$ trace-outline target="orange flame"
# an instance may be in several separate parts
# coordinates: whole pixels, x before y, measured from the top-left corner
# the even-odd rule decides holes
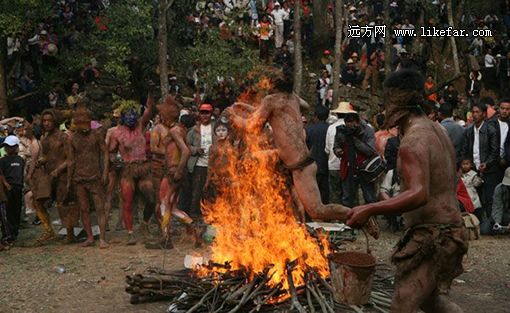
[[[214,177],[221,176],[216,186],[218,194],[213,202],[203,203],[203,209],[206,222],[216,227],[216,238],[212,246],[212,261],[222,264],[229,262],[232,270],[245,269],[252,273],[262,273],[268,266],[273,265],[268,275],[272,277],[269,284],[275,286],[280,283],[284,289],[289,290],[289,284],[286,273],[286,261],[298,261],[292,273],[294,284],[299,285],[304,283],[304,273],[307,267],[313,267],[322,276],[326,278],[329,274],[328,262],[326,256],[329,252],[327,240],[322,240],[322,247],[307,231],[304,225],[298,223],[293,213],[291,197],[286,178],[278,168],[278,157],[268,149],[268,141],[260,138],[265,138],[265,134],[261,129],[258,133],[242,134],[242,144],[247,149],[241,153],[227,141],[223,142],[217,151],[220,155],[214,157],[219,160],[223,163],[209,168]],[[268,80],[262,84],[269,84]]]

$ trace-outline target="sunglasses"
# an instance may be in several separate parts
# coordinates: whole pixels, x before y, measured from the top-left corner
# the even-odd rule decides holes
[[[199,114],[210,114],[213,112],[207,111],[199,111]]]

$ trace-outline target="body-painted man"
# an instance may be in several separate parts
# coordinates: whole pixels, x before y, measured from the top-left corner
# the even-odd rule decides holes
[[[42,224],[44,231],[37,241],[41,243],[54,239],[55,235],[50,220],[48,212],[44,205],[48,198],[53,198],[61,220],[67,231],[67,242],[74,242],[73,230],[77,215],[71,210],[66,210],[63,205],[68,193],[70,184],[70,179],[67,169],[67,156],[69,141],[68,136],[58,129],[58,120],[55,111],[51,110],[45,110],[42,114],[42,124],[44,133],[41,139],[41,150],[36,152],[32,157],[34,161],[28,173],[27,181],[31,181],[35,202],[36,213]]]
[[[303,102],[295,95],[285,92],[278,92],[264,97],[261,103],[256,107],[243,103],[237,103],[230,109],[226,109],[231,121],[234,126],[248,133],[254,133],[261,129],[267,121],[270,124],[277,153],[284,165],[292,174],[293,184],[298,197],[306,211],[312,219],[329,220],[345,220],[350,209],[340,204],[323,204],[320,197],[320,193],[316,179],[317,166],[311,156],[305,141],[305,134],[301,117],[300,106]],[[371,221],[368,230],[374,237],[378,238],[378,228],[375,221]],[[249,117],[245,118],[241,114],[250,113]]]
[[[117,185],[120,172],[122,166],[121,161],[117,156],[118,151],[109,151],[108,160],[109,158],[108,175],[108,183],[106,191],[105,204],[105,208],[107,223],[110,215],[112,205],[112,201],[115,189]],[[110,145],[112,137],[119,127],[120,117],[121,117],[120,110],[116,109],[113,113],[112,122],[111,127],[107,130],[105,138],[105,142],[107,149]],[[119,209],[119,218],[116,229],[118,230],[122,229],[122,209]]]
[[[91,123],[92,119],[89,111],[85,108],[80,107],[74,113],[73,118],[76,130],[72,135],[68,148],[69,164],[69,169],[76,192],[81,215],[82,223],[87,233],[87,240],[81,244],[84,247],[93,245],[94,241],[91,224],[90,215],[90,208],[89,197],[93,199],[100,230],[100,248],[107,248],[108,244],[105,239],[107,219],[104,200],[104,187],[108,178],[108,154],[104,140],[99,131],[95,130],[91,130]]]
[[[384,83],[385,92],[386,127],[398,126],[402,137],[398,155],[397,170],[401,180],[401,189],[398,195],[390,199],[353,208],[349,214],[348,225],[355,227],[362,225],[373,215],[402,214],[405,222],[406,231],[396,246],[391,260],[396,266],[395,291],[390,312],[416,312],[420,309],[426,312],[463,312],[458,306],[446,298],[443,293],[448,291],[453,279],[463,272],[462,259],[467,250],[467,237],[456,199],[456,160],[454,147],[445,130],[438,124],[428,119],[422,107],[424,99],[424,80],[420,73],[408,70],[401,70],[390,75]]]
[[[147,102],[147,106],[142,117],[135,108],[124,108],[121,119],[122,123],[112,135],[109,148],[109,152],[118,151],[124,163],[121,171],[120,190],[121,188],[122,210],[124,224],[128,231],[128,239],[127,244],[132,245],[136,244],[136,238],[133,232],[133,204],[135,189],[137,187],[144,199],[145,205],[142,224],[142,228],[148,229],[148,222],[153,214],[155,202],[154,197],[154,189],[150,174],[151,172],[151,165],[147,158],[146,149],[145,128],[149,122],[152,114],[153,98],[150,94]]]
[[[182,222],[187,225],[188,229],[192,229],[191,227],[192,219],[184,212],[177,208],[178,197],[187,161],[190,155],[190,151],[185,141],[186,135],[186,130],[178,121],[180,110],[179,104],[171,97],[166,96],[164,103],[158,105],[161,122],[154,129],[151,135],[151,151],[153,155],[158,155],[158,158],[162,158],[163,162],[161,170],[161,180],[159,190],[159,199],[160,205],[157,209],[160,220],[163,235],[162,242],[154,244],[146,244],[146,248],[164,248],[169,249],[174,248],[170,239],[170,232],[171,216],[175,216]]]

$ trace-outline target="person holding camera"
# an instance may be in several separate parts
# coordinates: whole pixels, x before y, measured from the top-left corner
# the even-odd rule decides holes
[[[376,195],[374,183],[375,179],[369,172],[377,162],[382,162],[375,149],[375,134],[374,129],[361,119],[358,113],[351,108],[344,118],[345,124],[338,126],[335,138],[334,153],[341,159],[340,168],[340,174],[342,182],[342,204],[348,207],[352,207],[355,205],[358,189],[361,186],[365,203],[372,203],[376,201]],[[380,175],[383,172],[377,170]],[[372,163],[373,159],[376,163]]]

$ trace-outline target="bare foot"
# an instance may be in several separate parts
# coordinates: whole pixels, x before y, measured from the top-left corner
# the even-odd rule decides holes
[[[110,248],[108,247],[110,246],[108,242],[104,240],[100,240],[99,244],[99,248],[102,249]]]
[[[44,244],[49,241],[54,240],[56,237],[54,232],[45,232],[36,240],[38,244]]]
[[[87,240],[79,245],[82,247],[88,247],[93,245],[94,244],[94,240],[92,239],[87,239]]]

